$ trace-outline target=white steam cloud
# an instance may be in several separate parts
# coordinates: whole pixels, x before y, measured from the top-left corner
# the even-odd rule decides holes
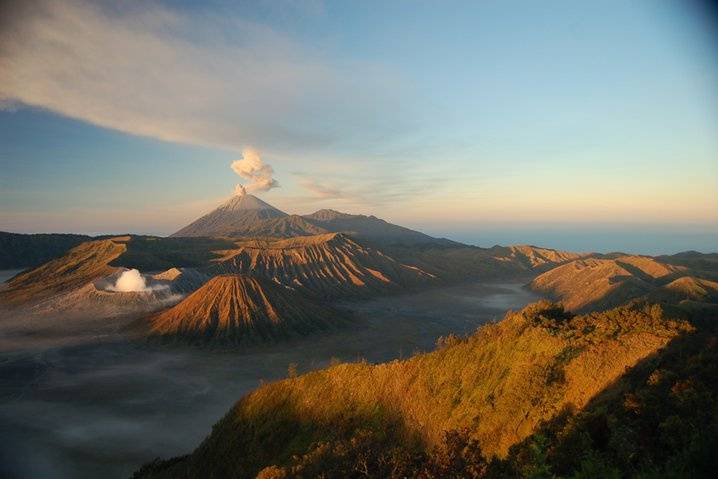
[[[249,181],[245,184],[236,184],[235,191],[235,195],[243,195],[247,193],[266,191],[279,186],[278,182],[272,178],[274,171],[271,166],[263,162],[258,152],[251,148],[245,148],[242,152],[242,158],[234,161],[230,165],[233,171],[241,177]]]
[[[151,287],[147,286],[145,278],[140,273],[137,269],[129,269],[131,270],[124,271],[118,278],[114,285],[107,288],[112,291],[123,292],[149,292],[155,290],[167,289],[168,285],[162,285]]]
[[[137,269],[131,269],[126,271],[125,271],[120,275],[115,284],[111,289],[120,292],[139,292],[150,291],[146,284],[145,280]]]

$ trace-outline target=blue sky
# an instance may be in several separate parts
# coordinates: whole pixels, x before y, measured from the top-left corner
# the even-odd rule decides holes
[[[534,243],[571,249],[671,252],[687,249],[718,250],[718,35],[715,18],[697,2],[659,1],[308,2],[286,0],[273,2],[190,2],[144,3],[32,2],[29,7],[4,12],[0,33],[0,230],[27,232],[48,231],[170,233],[232,194],[235,182],[246,182],[228,167],[247,147],[255,148],[281,186],[258,195],[290,213],[304,213],[326,207],[378,216],[433,233],[479,244]]]

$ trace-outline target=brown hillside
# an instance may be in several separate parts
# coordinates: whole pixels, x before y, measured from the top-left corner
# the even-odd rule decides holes
[[[311,331],[328,329],[340,323],[340,317],[335,312],[311,302],[293,290],[265,279],[239,275],[221,275],[211,279],[203,286],[172,308],[149,317],[145,323],[150,336],[178,337],[197,340],[223,341],[238,343],[249,341],[273,339],[294,334],[304,334]]]
[[[718,282],[698,278],[690,276],[685,276],[675,280],[651,293],[650,298],[655,301],[678,302],[687,300],[691,301],[709,303],[714,303],[718,302]]]
[[[659,280],[684,273],[688,268],[663,263],[651,257],[643,256],[622,256],[615,259],[617,264],[630,271],[636,276],[649,281]]]
[[[8,282],[8,289],[0,292],[0,302],[10,306],[16,306],[29,300],[39,300],[63,292],[82,287],[95,280],[112,274],[118,269],[108,265],[126,251],[125,241],[129,240],[128,236],[110,239],[85,242],[74,248],[64,255],[27,272],[20,274]]]
[[[539,269],[554,266],[584,257],[589,256],[587,253],[577,253],[551,249],[528,245],[515,245],[506,247],[496,247],[491,249],[493,256],[502,261],[508,261],[512,260],[524,265],[530,269]]]
[[[417,268],[401,263],[373,248],[362,245],[347,235],[334,233],[300,237],[278,240],[248,240],[236,242],[237,248],[220,252],[221,256],[211,270],[218,273],[249,274],[266,278],[323,298],[351,295],[360,295],[419,284],[432,279],[431,275]]]
[[[605,309],[617,306],[631,299],[641,297],[656,288],[650,281],[652,275],[660,275],[663,271],[661,265],[647,258],[620,257],[619,259],[591,258],[577,260],[557,267],[540,275],[529,284],[531,289],[561,301],[571,311],[584,311]]]
[[[695,272],[685,266],[668,264],[651,257],[644,256],[613,255],[597,258],[589,258],[573,261],[550,270],[534,279],[530,284],[531,289],[561,301],[571,311],[587,311],[605,309],[617,306],[631,299],[644,298],[654,302],[678,303],[685,300],[694,302],[711,303],[718,302],[718,297],[715,293],[715,282],[694,276]]]
[[[72,317],[97,317],[107,318],[142,313],[147,314],[169,306],[176,303],[181,299],[181,295],[176,294],[168,287],[135,292],[120,292],[107,290],[99,287],[97,283],[89,283],[82,287],[53,296],[32,304],[26,311],[32,314],[39,314],[44,316],[59,315],[72,315]]]

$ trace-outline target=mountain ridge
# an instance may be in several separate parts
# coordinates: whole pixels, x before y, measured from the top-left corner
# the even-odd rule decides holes
[[[211,434],[189,455],[145,466],[135,477],[193,477],[200,473],[214,477],[294,477],[295,467],[314,466],[320,470],[343,461],[360,464],[367,460],[403,462],[401,457],[380,454],[392,445],[402,444],[409,450],[432,450],[447,431],[465,431],[487,457],[505,458],[513,446],[528,438],[547,422],[570,410],[582,410],[598,394],[615,383],[623,374],[679,337],[695,330],[688,322],[666,316],[663,310],[647,306],[623,307],[603,313],[581,316],[569,315],[558,305],[543,301],[509,314],[499,323],[487,324],[468,338],[449,338],[433,352],[420,354],[409,359],[374,365],[363,362],[342,364],[263,386],[241,398],[213,428]],[[376,442],[376,457],[346,455],[367,450],[367,440]],[[397,473],[390,477],[441,477]]]
[[[302,215],[290,215],[276,208],[251,194],[234,196],[213,210],[174,233],[169,237],[210,237],[214,236],[233,237],[281,237],[304,236],[335,232],[346,233],[378,244],[395,243],[412,245],[417,244],[433,244],[456,245],[461,244],[445,239],[435,238],[420,232],[401,226],[393,224],[372,215],[359,215],[344,213],[330,209],[322,209],[310,214]]]

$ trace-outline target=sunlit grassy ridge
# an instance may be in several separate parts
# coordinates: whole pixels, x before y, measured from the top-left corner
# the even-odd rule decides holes
[[[426,451],[441,443],[446,431],[467,429],[467,438],[476,438],[485,455],[505,456],[510,447],[531,435],[541,423],[550,420],[567,408],[581,409],[596,395],[641,360],[661,349],[672,339],[693,329],[686,321],[668,318],[660,307],[641,305],[626,306],[608,312],[574,317],[557,305],[540,301],[516,313],[509,313],[504,320],[483,327],[467,339],[445,338],[436,351],[405,360],[376,365],[363,363],[343,364],[264,386],[240,400],[214,428],[212,433],[192,455],[148,469],[146,473],[167,477],[195,476],[201,473],[203,477],[251,477],[265,467],[289,465],[293,456],[310,453],[321,442],[351,440],[361,431],[370,431],[374,440],[402,445],[412,451]]]
[[[540,427],[534,435],[512,448],[509,457],[487,477],[514,477],[518,475],[540,477],[609,478],[631,477],[650,478],[683,478],[714,477],[718,467],[718,458],[715,453],[718,449],[718,325],[714,319],[696,321],[696,332],[676,338],[658,354],[649,356],[595,398],[582,410],[567,409]],[[536,475],[536,471],[544,471],[544,475]]]

